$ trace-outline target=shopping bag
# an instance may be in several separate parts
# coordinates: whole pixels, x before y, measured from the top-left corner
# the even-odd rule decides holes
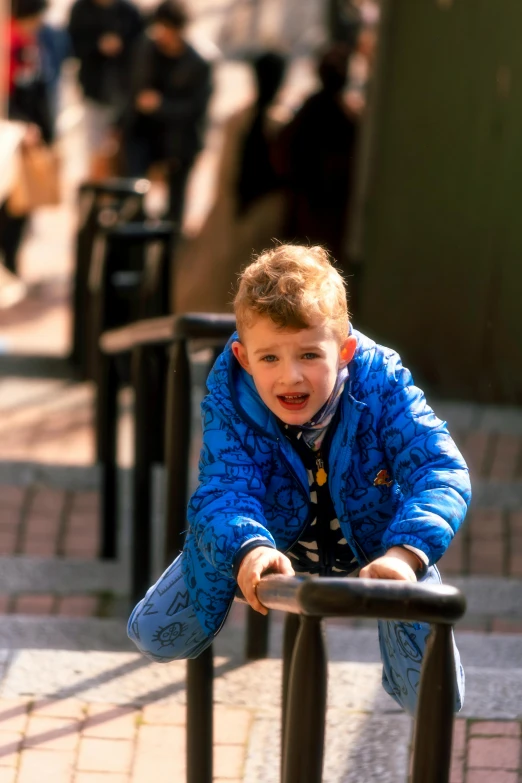
[[[38,207],[56,205],[60,203],[60,172],[59,159],[54,149],[44,144],[40,144],[33,146],[22,146],[18,154],[17,169],[12,190],[8,199],[7,206],[9,213],[15,216],[20,216],[31,212]]]

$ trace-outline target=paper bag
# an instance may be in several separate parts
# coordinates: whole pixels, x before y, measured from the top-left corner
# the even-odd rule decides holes
[[[17,170],[13,187],[8,199],[7,206],[9,213],[15,216],[19,216],[27,214],[39,207],[56,205],[60,203],[60,173],[58,156],[52,148],[44,144],[22,148],[19,153]]]

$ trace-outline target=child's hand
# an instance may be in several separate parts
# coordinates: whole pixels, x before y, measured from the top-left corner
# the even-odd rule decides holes
[[[419,567],[419,558],[411,551],[402,547],[392,547],[385,555],[363,567],[358,575],[362,578],[387,579],[392,579],[416,582],[417,578],[414,569]]]
[[[268,570],[293,577],[295,573],[290,561],[285,555],[275,549],[263,546],[259,546],[247,553],[241,562],[238,573],[237,580],[239,586],[245,599],[253,609],[265,615],[269,612],[260,602],[257,597],[256,588],[263,574]]]

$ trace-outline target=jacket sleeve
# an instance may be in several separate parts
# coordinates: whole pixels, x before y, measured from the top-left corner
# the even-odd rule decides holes
[[[199,465],[199,486],[191,498],[188,507],[188,523],[201,552],[217,571],[228,577],[233,577],[237,557],[245,553],[245,545],[258,540],[260,544],[275,548],[275,541],[266,526],[262,503],[265,495],[265,488],[259,468],[248,453],[240,438],[225,417],[210,403],[204,400],[202,405],[203,417],[203,442]]]
[[[422,391],[414,386],[411,374],[402,364],[397,354],[393,354],[388,360],[379,435],[393,476],[401,488],[403,500],[383,539],[386,549],[399,545],[407,545],[417,548],[427,555],[430,565],[438,561],[444,553],[465,517],[471,498],[469,474],[465,461],[451,438],[444,422],[438,419],[426,402]]]

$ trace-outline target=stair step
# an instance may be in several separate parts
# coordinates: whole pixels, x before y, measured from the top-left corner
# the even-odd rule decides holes
[[[7,698],[23,695],[47,696],[67,693],[91,700],[120,704],[129,702],[144,703],[168,697],[177,702],[184,702],[185,662],[174,662],[166,666],[155,665],[136,652],[126,637],[124,622],[111,620],[69,620],[62,618],[19,618],[0,619],[1,638],[4,649],[0,651],[0,697]],[[520,655],[520,640],[469,633],[467,640],[460,636],[459,644],[466,673],[466,701],[462,716],[473,718],[513,720],[519,718],[522,699],[522,659]],[[397,713],[396,707],[381,688],[381,666],[374,653],[375,645],[369,641],[369,631],[350,629],[348,634],[339,633],[339,629],[329,629],[329,708],[340,712]],[[280,705],[281,673],[280,646],[277,657],[246,663],[237,645],[233,655],[227,655],[222,641],[215,644],[215,703],[240,706],[274,716]],[[336,652],[344,647],[346,655],[343,661]],[[371,651],[370,659],[363,657],[366,649]],[[356,650],[361,660],[351,658]],[[229,633],[225,628],[221,638]]]
[[[129,595],[129,569],[121,562],[56,558],[42,558],[26,556],[0,556],[0,594],[39,593],[62,595],[68,596],[78,594],[107,592],[116,597]]]

